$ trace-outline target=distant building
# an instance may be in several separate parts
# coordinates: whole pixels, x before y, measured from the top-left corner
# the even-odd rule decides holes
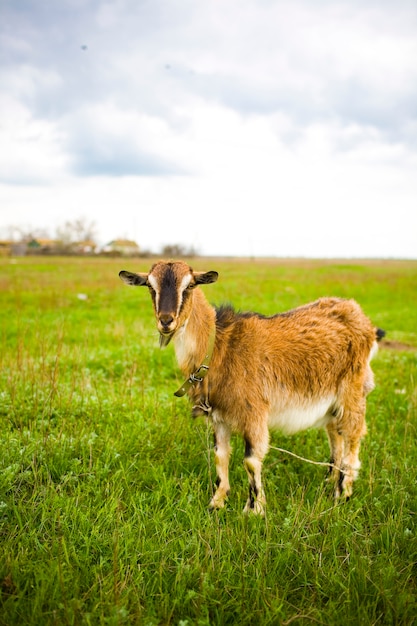
[[[86,240],[82,241],[71,243],[71,252],[74,254],[85,255],[94,254],[97,249],[97,243],[92,240]]]
[[[33,238],[26,242],[26,248],[28,254],[34,253],[39,254],[51,254],[55,253],[60,250],[61,245],[61,241],[44,238]]]
[[[118,239],[110,242],[103,247],[102,252],[106,254],[118,256],[138,256],[140,253],[140,249],[137,243],[133,241],[124,239]]]
[[[11,254],[11,253],[13,242],[5,240],[0,240],[0,256],[7,256]]]

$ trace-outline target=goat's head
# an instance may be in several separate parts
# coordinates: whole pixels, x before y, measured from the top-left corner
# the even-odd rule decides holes
[[[199,285],[213,283],[218,279],[218,273],[214,271],[204,272],[194,272],[190,266],[183,261],[171,262],[160,261],[153,265],[149,273],[134,273],[126,271],[120,271],[119,276],[126,284],[134,286],[148,286],[151,295],[157,323],[157,327],[160,334],[160,343],[163,347],[167,345],[177,330],[185,324],[192,310],[192,290]]]

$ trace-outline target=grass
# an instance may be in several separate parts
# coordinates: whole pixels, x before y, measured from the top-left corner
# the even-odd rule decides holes
[[[0,444],[0,625],[176,624],[182,626],[198,624],[352,624],[414,624],[417,613],[416,464],[417,382],[417,350],[381,350],[373,362],[377,385],[368,402],[368,435],[362,447],[362,469],[352,500],[335,507],[323,483],[324,470],[271,450],[263,468],[269,508],[265,519],[242,516],[248,485],[243,467],[243,444],[236,438],[231,468],[232,492],[226,510],[210,514],[207,510],[214,478],[210,432],[203,420],[191,421],[187,401],[172,397],[181,380],[171,348],[160,352],[147,291],[126,289],[116,276],[120,268],[146,270],[149,262],[102,259],[35,258],[0,259],[1,317]],[[257,310],[266,314],[293,307],[324,294],[354,297],[391,340],[417,347],[417,262],[239,261],[194,260],[197,269],[219,269],[220,281],[204,290],[212,302],[232,301],[237,308]],[[328,460],[328,446],[323,431],[311,431],[289,438],[274,433],[271,444],[318,461]]]

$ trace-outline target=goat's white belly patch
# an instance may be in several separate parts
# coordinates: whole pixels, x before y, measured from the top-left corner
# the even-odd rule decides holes
[[[269,428],[279,430],[288,435],[311,428],[320,428],[325,426],[333,418],[329,411],[335,401],[335,397],[327,397],[318,400],[310,401],[306,400],[291,404],[289,403],[283,406],[278,403],[272,407],[269,415],[268,422]]]

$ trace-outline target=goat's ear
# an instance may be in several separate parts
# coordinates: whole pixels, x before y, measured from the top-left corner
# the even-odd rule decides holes
[[[123,282],[124,282],[128,285],[133,286],[147,286],[148,275],[141,273],[134,273],[123,270],[119,272],[119,276]]]
[[[218,278],[218,272],[214,271],[210,271],[208,272],[194,272],[194,276],[195,282],[196,285],[201,284],[208,284],[216,282]]]

